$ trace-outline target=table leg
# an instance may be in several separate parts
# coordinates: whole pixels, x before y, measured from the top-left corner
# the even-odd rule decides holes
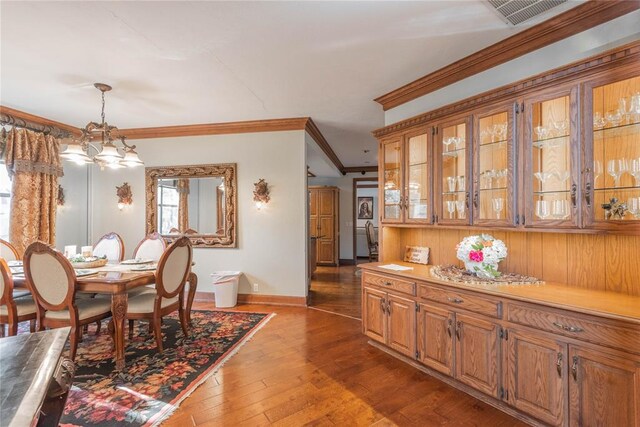
[[[111,307],[113,319],[113,323],[115,330],[114,342],[115,344],[115,354],[116,370],[122,370],[125,365],[125,321],[128,308],[128,299],[127,301],[128,294],[126,293],[113,294]]]
[[[189,285],[189,289],[186,303],[186,307],[187,323],[191,325],[191,311],[196,292],[198,279],[195,273],[191,272],[188,277]]]

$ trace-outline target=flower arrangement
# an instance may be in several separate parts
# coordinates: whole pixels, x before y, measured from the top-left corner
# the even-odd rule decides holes
[[[505,259],[507,255],[507,248],[503,241],[496,239],[492,236],[487,234],[478,235],[465,237],[456,247],[457,254],[457,258],[463,261],[468,272],[475,274],[479,277],[488,279],[492,279],[500,276],[500,272],[497,270],[498,264],[501,260]]]

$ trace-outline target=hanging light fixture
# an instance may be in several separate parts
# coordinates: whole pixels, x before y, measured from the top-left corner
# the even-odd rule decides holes
[[[105,92],[112,90],[111,86],[101,83],[95,83],[94,86],[101,92],[102,98],[101,123],[91,122],[81,129],[82,135],[78,138],[73,139],[67,146],[64,151],[60,153],[60,157],[78,164],[89,164],[93,163],[99,165],[102,170],[106,167],[113,169],[118,169],[126,167],[136,167],[144,164],[139,158],[135,150],[136,146],[127,144],[123,135],[119,137],[122,147],[116,145],[112,136],[112,132],[117,131],[117,127],[109,125],[105,120]],[[96,151],[92,158],[89,154],[89,147]]]

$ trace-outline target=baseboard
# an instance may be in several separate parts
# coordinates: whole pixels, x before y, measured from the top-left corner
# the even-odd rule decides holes
[[[286,306],[292,306],[307,307],[307,298],[305,297],[284,296],[276,295],[250,294],[238,294],[238,303],[249,304],[279,305]]]
[[[339,259],[339,265],[354,265],[355,263],[353,259]]]
[[[307,297],[298,297],[274,295],[250,294],[238,294],[238,298],[237,300],[238,304],[254,304],[271,305],[294,306],[307,307]],[[196,301],[215,302],[215,293],[211,292],[203,292],[197,291],[194,300]]]

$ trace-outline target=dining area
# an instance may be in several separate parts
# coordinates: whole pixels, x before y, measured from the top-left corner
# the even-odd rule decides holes
[[[124,259],[124,242],[117,233],[111,232],[101,237],[93,247],[82,247],[83,252],[77,255],[73,247],[65,247],[64,253],[43,242],[36,241],[27,247],[22,257],[10,242],[0,239],[2,284],[2,296],[0,314],[0,336],[15,336],[19,330],[19,324],[28,322],[30,332],[41,331],[49,328],[70,327],[70,359],[75,359],[78,347],[90,324],[96,324],[95,333],[101,333],[103,320],[107,322],[107,329],[113,340],[113,358],[116,371],[125,369],[126,340],[133,338],[136,327],[141,328],[144,322],[153,333],[158,352],[163,353],[161,318],[177,310],[183,333],[187,337],[191,311],[197,287],[197,275],[192,272],[192,249],[190,240],[185,237],[175,239],[169,246],[159,233],[151,233],[138,243],[131,259]]]

